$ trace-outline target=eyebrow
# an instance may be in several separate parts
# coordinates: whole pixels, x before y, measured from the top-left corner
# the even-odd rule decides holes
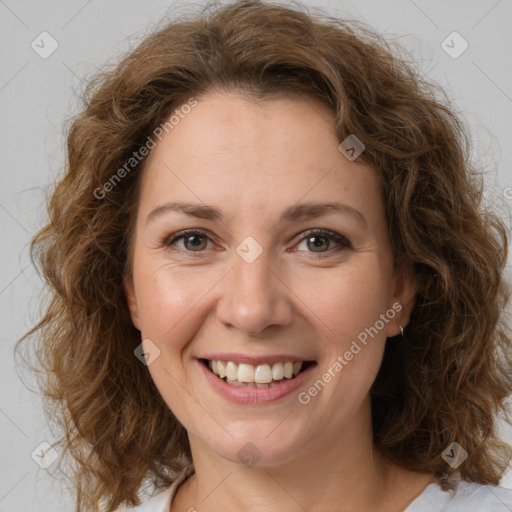
[[[304,219],[315,218],[331,213],[336,213],[351,216],[366,227],[368,222],[360,211],[346,204],[334,202],[310,202],[308,203],[301,203],[288,207],[282,214],[279,222],[296,222]],[[169,212],[179,212],[197,218],[215,221],[223,221],[223,216],[220,210],[214,207],[202,204],[187,203],[179,202],[167,202],[153,209],[146,217],[146,225],[151,221]]]

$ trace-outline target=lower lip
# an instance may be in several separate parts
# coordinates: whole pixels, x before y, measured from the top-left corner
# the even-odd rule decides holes
[[[311,365],[293,379],[285,381],[281,384],[267,388],[240,387],[229,384],[209,370],[200,360],[197,360],[201,370],[215,391],[232,401],[239,404],[249,404],[270,403],[278,400],[291,393],[301,386],[309,374],[316,364]]]

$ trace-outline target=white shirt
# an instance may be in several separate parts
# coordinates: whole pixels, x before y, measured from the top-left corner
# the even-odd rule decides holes
[[[443,491],[436,482],[429,484],[426,488],[403,512],[512,512],[512,489],[507,489],[500,487],[459,481],[455,491]],[[195,470],[191,464],[184,468],[170,487],[147,501],[138,507],[127,508],[122,506],[115,512],[171,512],[171,502],[174,497],[179,486]]]

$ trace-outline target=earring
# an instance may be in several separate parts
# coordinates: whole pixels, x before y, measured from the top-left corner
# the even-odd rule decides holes
[[[404,336],[404,329],[399,323],[400,330],[401,328],[401,334],[403,338]]]

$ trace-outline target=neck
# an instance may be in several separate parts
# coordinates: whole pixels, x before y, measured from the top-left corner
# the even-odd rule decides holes
[[[354,422],[341,434],[323,437],[308,447],[301,447],[287,460],[282,460],[277,464],[255,465],[249,468],[238,462],[232,462],[217,455],[198,438],[189,434],[195,473],[180,488],[172,505],[179,511],[193,508],[206,512],[221,510],[243,512],[247,511],[260,512],[274,510],[285,512],[304,510],[316,512],[335,509],[341,512],[349,511],[396,512],[403,510],[428,484],[432,479],[430,475],[411,472],[390,464],[374,449],[371,428],[364,429],[361,425],[370,425],[369,420],[360,423]]]

